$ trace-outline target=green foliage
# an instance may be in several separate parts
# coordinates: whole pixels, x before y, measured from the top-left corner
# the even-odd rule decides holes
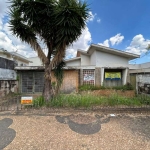
[[[82,107],[89,108],[95,106],[118,106],[122,105],[127,106],[140,106],[144,104],[146,102],[141,100],[137,97],[130,98],[116,95],[112,95],[108,97],[104,96],[94,96],[89,94],[83,95],[77,94],[75,95],[60,95],[54,98],[48,105],[48,106],[55,107],[74,107],[72,108]],[[146,100],[148,101],[150,102],[150,100]],[[146,104],[150,104],[150,103],[148,103]]]
[[[56,78],[57,82],[55,86],[56,86],[56,91],[58,94],[58,91],[63,81],[64,71],[63,69],[65,65],[65,62],[63,61],[57,65],[54,70],[54,74]]]
[[[95,106],[104,107],[110,106],[114,107],[119,106],[135,106],[150,105],[150,97],[148,96],[143,95],[139,95],[135,97],[131,98],[120,96],[116,94],[113,94],[109,96],[95,96],[88,94],[83,95],[77,94],[61,94],[56,96],[50,101],[46,102],[42,96],[41,96],[35,99],[34,100],[33,107],[37,108],[40,107],[46,106],[47,107],[55,107],[60,108],[65,107],[70,108],[91,108]]]
[[[87,85],[83,85],[79,86],[79,91],[83,91],[94,90],[110,89],[121,90],[133,90],[133,86],[129,83],[125,84],[127,85],[120,86],[110,87],[101,86]]]
[[[142,95],[137,95],[137,99],[143,104],[146,105],[150,105],[150,96],[145,94],[140,94]]]
[[[11,19],[10,20],[10,25],[12,33],[21,39],[21,40],[30,44],[33,42],[37,41],[37,35],[46,44],[49,52],[55,56],[58,51],[64,49],[61,47],[68,46],[74,42],[81,35],[82,31],[82,30],[86,25],[86,21],[89,16],[87,5],[85,2],[74,0],[35,0],[10,0],[11,5],[10,8],[9,14]],[[36,51],[37,47],[35,47]]]
[[[36,98],[33,100],[33,107],[41,107],[46,105],[46,101],[45,101],[43,96],[40,96]]]
[[[99,86],[89,85],[82,85],[80,86],[79,87],[79,91],[83,91],[94,90],[107,89],[103,86]]]
[[[143,104],[138,100],[138,99],[134,97],[135,98],[131,98],[120,96],[116,95],[118,94],[113,94],[115,95],[110,95],[112,96],[108,97],[107,102],[107,106],[117,106],[121,105],[130,106],[139,106]]]
[[[55,74],[57,79],[57,89],[61,86],[63,74],[61,68],[63,63],[62,62],[65,56],[65,52],[66,48],[72,44],[72,43],[78,39],[82,32],[82,31],[86,26],[86,21],[89,16],[89,11],[87,3],[80,0],[9,0],[11,5],[10,6],[10,12],[9,10],[10,21],[9,21],[11,33],[21,39],[21,41],[28,43],[37,53],[39,57],[45,65],[45,77],[47,80],[51,79],[51,70],[54,69],[56,70]],[[45,97],[47,100],[52,95],[52,91],[50,94],[51,89],[45,88],[47,91],[43,90],[44,92],[48,92],[48,97],[47,94],[43,94]],[[48,51],[47,57],[41,47],[41,41],[45,45]]]
[[[19,81],[19,75],[17,75],[16,80]]]

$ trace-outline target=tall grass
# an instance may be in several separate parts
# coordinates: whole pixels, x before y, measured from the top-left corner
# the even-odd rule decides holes
[[[133,90],[133,86],[129,83],[125,84],[127,85],[118,86],[110,87],[101,86],[87,85],[83,85],[79,86],[79,91],[84,91],[93,90],[97,90],[110,89],[121,90],[125,90],[123,91],[128,90]]]
[[[122,105],[127,106],[135,106],[150,105],[150,97],[145,97],[145,99],[142,99],[144,98],[139,96],[137,97],[129,98],[121,96],[115,94],[107,97],[105,96],[94,96],[89,94],[85,95],[75,94],[70,94],[68,95],[62,94],[55,97],[50,101],[49,102],[45,102],[43,97],[40,97],[34,100],[34,102],[33,106],[36,107],[40,107],[44,106],[51,107],[66,107],[77,108],[82,107],[89,108],[95,106],[118,106]]]

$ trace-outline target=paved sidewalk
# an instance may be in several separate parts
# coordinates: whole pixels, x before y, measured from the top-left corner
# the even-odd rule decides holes
[[[0,150],[4,148],[4,150],[59,150],[149,150],[150,146],[150,115],[132,114],[115,114],[115,116],[108,114],[104,114],[89,112],[64,112],[62,113],[52,113],[43,115],[34,115],[30,114],[26,115],[8,115],[3,113],[3,115],[0,114],[0,141],[4,140],[0,143]]]

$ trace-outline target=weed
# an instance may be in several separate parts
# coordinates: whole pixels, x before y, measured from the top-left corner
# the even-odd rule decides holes
[[[78,94],[61,94],[54,97],[53,98],[51,101],[47,102],[46,102],[42,96],[39,97],[34,100],[33,105],[35,107],[40,107],[44,106],[51,107],[62,107],[79,108],[81,107],[86,108],[90,108],[94,106],[115,106],[135,106],[150,105],[150,97],[136,96],[132,98],[125,97],[117,95],[118,94],[113,94],[109,96],[95,96],[85,93],[87,94],[82,95]]]

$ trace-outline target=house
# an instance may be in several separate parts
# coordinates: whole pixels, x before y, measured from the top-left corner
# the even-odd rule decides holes
[[[115,86],[124,85],[128,82],[130,82],[129,70],[128,61],[139,57],[139,55],[134,54],[106,47],[92,44],[87,51],[78,50],[76,58],[72,59],[66,61],[66,66],[69,67],[78,67],[80,70],[80,85],[85,84],[90,84],[100,86],[104,85],[105,86]]]
[[[29,59],[30,61],[29,66],[44,66],[42,61],[41,61],[39,57],[30,57]]]
[[[17,74],[15,70],[14,71],[15,66],[19,65],[20,66],[24,66],[29,65],[29,63],[30,61],[26,58],[25,57],[20,55],[15,52],[8,52],[8,51],[3,49],[2,47],[0,50],[0,96],[3,96],[7,94],[11,91],[12,92],[17,92],[17,81],[16,83],[17,78]]]
[[[135,88],[137,92],[141,93],[150,94],[150,62],[146,62],[148,63],[136,64],[129,64],[130,71],[131,83]]]
[[[15,62],[15,66],[28,66],[30,62],[31,64],[31,61],[27,58],[22,55],[21,55],[16,52],[8,52],[8,51],[3,49],[2,47],[0,50],[0,57],[5,58],[11,60],[13,60]]]
[[[61,89],[64,93],[69,93],[73,91],[77,91],[79,85],[87,84],[91,85],[102,86],[102,85],[107,86],[117,86],[124,85],[128,82],[130,82],[129,67],[128,61],[139,57],[139,55],[134,54],[102,46],[98,45],[92,44],[87,51],[79,50],[78,49],[77,54],[75,58],[70,58],[72,59],[65,60],[66,64],[63,83]],[[41,62],[37,60],[40,58],[31,58],[31,59],[33,63],[28,66],[18,66],[15,68],[19,74],[20,78],[20,92],[27,93],[33,93],[42,92],[44,81],[44,67],[41,63]]]

